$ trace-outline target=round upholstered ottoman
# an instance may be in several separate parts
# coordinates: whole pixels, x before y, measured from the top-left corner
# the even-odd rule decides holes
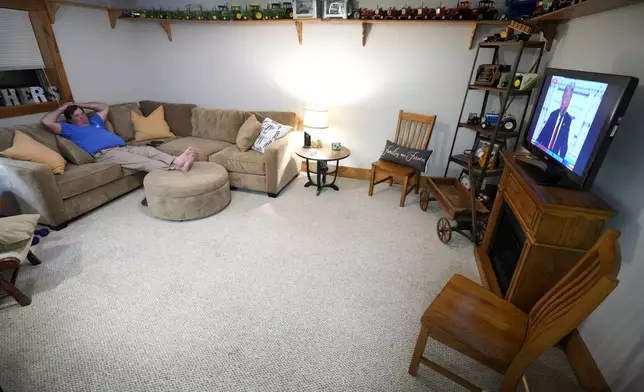
[[[228,205],[231,200],[228,173],[224,167],[216,163],[202,162],[195,162],[190,171],[186,173],[176,171],[155,170],[146,175],[144,179],[144,188],[148,206],[153,215],[162,219],[181,221],[202,218],[220,211]]]

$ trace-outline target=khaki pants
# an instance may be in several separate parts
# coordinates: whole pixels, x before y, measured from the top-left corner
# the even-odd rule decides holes
[[[98,152],[94,155],[95,160],[100,163],[118,164],[125,168],[148,172],[158,169],[170,170],[174,170],[176,166],[172,163],[175,157],[149,146],[125,146],[106,149]]]

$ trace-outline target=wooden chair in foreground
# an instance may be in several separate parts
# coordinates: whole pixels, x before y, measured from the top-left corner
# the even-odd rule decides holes
[[[599,306],[618,284],[617,277],[621,261],[617,239],[620,233],[609,228],[579,262],[550,290],[537,303],[528,314],[479,285],[460,275],[455,275],[442,290],[422,316],[420,332],[408,372],[415,377],[420,362],[469,390],[479,392],[484,390],[423,356],[428,336],[433,338],[502,374],[501,392],[514,391],[528,366],[545,351],[569,334]]]
[[[396,132],[393,142],[404,147],[424,150],[428,147],[433,129],[435,124],[436,116],[432,115],[425,115],[409,113],[400,110]],[[400,200],[400,207],[404,207],[406,197],[414,188],[416,193],[419,193],[420,172],[412,168],[394,163],[380,160],[372,164],[369,191],[369,196],[373,196],[373,191],[374,185],[387,181],[389,182],[389,186],[393,186],[394,175],[404,178],[403,183],[403,187]],[[390,175],[377,181],[376,176],[378,171],[388,172]],[[408,189],[408,182],[411,177],[415,177],[415,182]]]
[[[25,258],[33,265],[38,265],[42,262],[29,249],[31,245],[31,239],[24,249],[4,254],[0,254],[0,292],[3,291],[13,298],[22,306],[27,306],[31,304],[31,299],[17,288],[15,284],[22,260]],[[6,271],[13,271],[9,282],[3,278],[3,273]]]

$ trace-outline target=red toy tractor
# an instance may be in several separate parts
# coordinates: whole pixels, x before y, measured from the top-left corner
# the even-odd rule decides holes
[[[494,7],[494,0],[480,0],[477,8],[472,11],[476,15],[476,19],[481,20],[494,20],[498,18],[498,11]]]
[[[399,20],[400,19],[405,19],[409,20],[416,19],[417,11],[419,11],[415,8],[410,7],[406,7],[400,10]]]
[[[468,1],[460,1],[458,6],[456,10],[456,19],[459,20],[472,20],[476,19],[475,15],[471,8],[470,7],[470,2]]]
[[[360,16],[360,19],[373,19],[374,17],[375,11],[371,9],[362,9]]]
[[[437,7],[439,8],[435,8],[435,11],[433,17],[434,20],[442,20],[444,14],[447,14],[448,9],[445,7]]]
[[[374,20],[384,20],[387,15],[387,10],[381,7],[380,7],[375,10],[373,17]]]
[[[424,8],[419,8],[416,10],[416,14],[415,19],[420,20],[425,20],[432,19],[434,15],[434,10],[433,8],[423,7]]]
[[[387,10],[387,15],[386,13],[385,19],[390,20],[395,20],[400,19],[400,17],[401,11],[394,7],[392,7]]]

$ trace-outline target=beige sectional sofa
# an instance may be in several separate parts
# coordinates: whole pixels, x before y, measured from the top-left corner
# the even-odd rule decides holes
[[[298,175],[298,163],[293,154],[301,138],[297,132],[299,121],[297,115],[291,112],[257,112],[198,108],[194,105],[142,101],[112,106],[106,124],[109,129],[125,139],[128,144],[145,144],[149,142],[136,142],[128,118],[131,109],[140,110],[146,117],[160,105],[164,105],[165,118],[176,137],[162,140],[157,148],[172,155],[178,155],[190,146],[195,148],[197,160],[215,162],[225,167],[229,173],[230,187],[265,192],[271,197],[276,197],[287,184]],[[123,169],[119,166],[93,162],[76,165],[68,162],[64,174],[54,175],[46,165],[0,157],[0,197],[6,202],[0,213],[8,215],[16,213],[37,213],[41,215],[41,223],[56,227],[62,227],[70,220],[132,190],[141,186],[146,173]],[[270,145],[263,154],[252,150],[241,152],[235,144],[238,130],[246,119],[254,114],[260,122],[267,117],[286,125],[292,126],[294,131]],[[16,130],[24,133],[67,158],[69,154],[69,144],[37,125],[25,125],[0,128],[0,151],[10,147]]]

